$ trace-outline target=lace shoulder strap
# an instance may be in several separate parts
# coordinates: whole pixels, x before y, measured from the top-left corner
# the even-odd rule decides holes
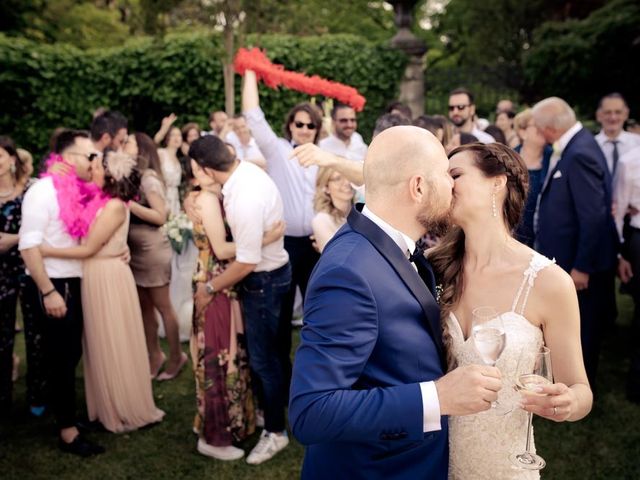
[[[555,263],[555,260],[551,260],[535,251],[527,268],[523,273],[523,280],[514,299],[511,310],[521,315],[523,315],[530,292],[534,285],[535,278],[539,272],[551,264]],[[520,309],[516,309],[524,292],[524,295]]]

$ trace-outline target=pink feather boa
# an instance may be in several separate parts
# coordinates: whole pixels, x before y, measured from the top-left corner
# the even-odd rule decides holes
[[[90,182],[86,182],[78,177],[73,166],[65,162],[59,154],[52,153],[46,161],[46,170],[42,177],[51,177],[56,191],[60,214],[60,219],[65,225],[68,234],[74,238],[81,238],[86,236],[98,212],[111,199],[99,187]],[[72,168],[72,172],[65,174],[60,174],[49,172],[50,167],[59,162],[64,163]]]

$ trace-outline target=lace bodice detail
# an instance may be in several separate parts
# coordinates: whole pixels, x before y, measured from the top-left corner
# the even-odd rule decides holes
[[[514,298],[511,310],[500,315],[506,332],[506,346],[496,365],[501,370],[503,377],[503,387],[498,396],[499,403],[515,407],[512,412],[502,417],[489,412],[473,415],[449,418],[450,434],[450,459],[449,478],[457,480],[478,479],[494,480],[517,479],[539,479],[539,472],[520,470],[512,466],[508,458],[510,454],[522,452],[525,448],[527,421],[527,413],[517,406],[520,396],[514,389],[517,366],[522,354],[537,351],[543,344],[543,335],[541,329],[528,321],[524,315],[527,302],[538,272],[554,262],[535,252],[529,264],[523,274],[523,278]],[[447,320],[452,340],[452,352],[459,366],[482,363],[471,338],[465,339],[458,320],[452,312]]]

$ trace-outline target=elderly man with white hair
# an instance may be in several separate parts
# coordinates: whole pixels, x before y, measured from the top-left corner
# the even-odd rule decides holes
[[[535,124],[548,143],[553,145],[554,151],[538,203],[536,249],[545,256],[555,259],[558,265],[571,274],[578,292],[581,317],[581,337],[584,361],[591,387],[595,392],[595,381],[603,326],[607,325],[615,307],[614,282],[617,261],[618,239],[612,214],[611,177],[603,154],[592,134],[577,121],[573,110],[563,99],[551,97],[541,101],[533,107],[533,116]],[[562,356],[563,352],[554,352],[554,356]]]

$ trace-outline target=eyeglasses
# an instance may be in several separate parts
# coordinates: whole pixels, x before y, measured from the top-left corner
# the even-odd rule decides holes
[[[316,129],[316,125],[312,123],[308,123],[297,121],[294,122],[295,127],[300,129],[306,126],[308,130],[314,130]]]
[[[462,111],[471,105],[468,104],[466,105],[450,105],[449,104],[448,109],[450,112],[455,110]]]
[[[77,155],[82,156],[86,158],[91,162],[92,161],[96,158],[98,158],[102,156],[102,154],[94,152],[89,154],[86,154],[78,152],[66,152],[69,154]]]
[[[351,123],[355,123],[357,122],[356,118],[340,118],[342,119],[337,119],[337,122],[342,124]]]

